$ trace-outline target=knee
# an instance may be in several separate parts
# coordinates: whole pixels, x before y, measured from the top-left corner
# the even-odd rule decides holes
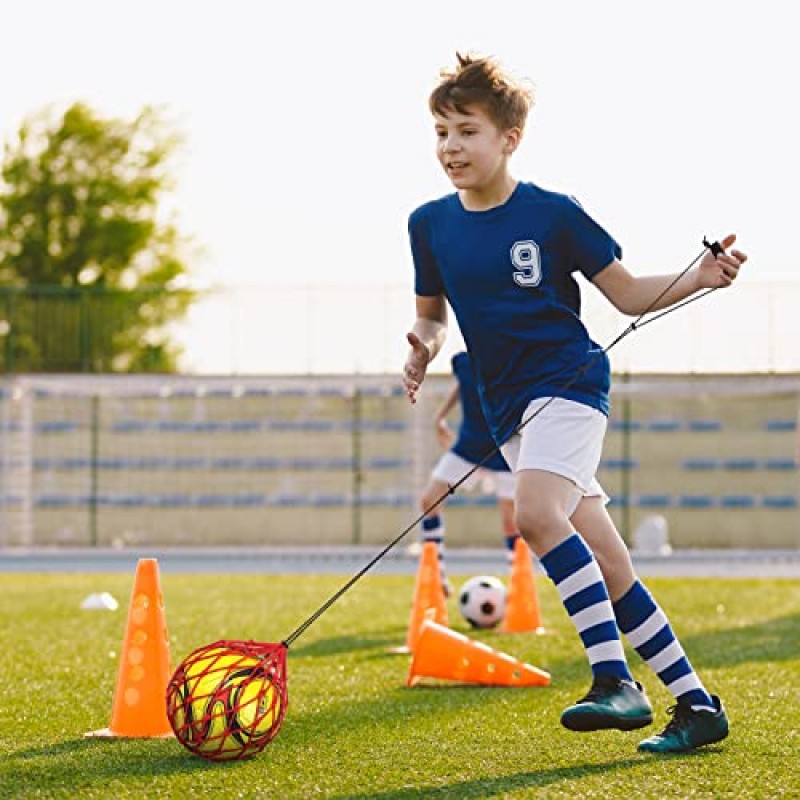
[[[587,543],[593,552],[603,574],[607,575],[623,573],[632,573],[633,569],[631,557],[622,539],[618,535],[601,537],[585,536]]]
[[[636,577],[631,558],[628,552],[624,547],[599,547],[591,546],[592,550],[610,594],[612,601],[616,601],[630,588]]]
[[[424,513],[431,509],[431,512],[426,516],[434,516],[441,513],[445,505],[445,501],[441,499],[443,493],[428,489],[424,492],[420,500],[420,510]],[[440,501],[436,507],[432,508],[437,501]]]
[[[525,506],[516,508],[514,519],[517,530],[529,543],[533,543],[549,540],[563,531],[564,525],[568,521],[564,513],[559,513],[557,509],[550,507]]]

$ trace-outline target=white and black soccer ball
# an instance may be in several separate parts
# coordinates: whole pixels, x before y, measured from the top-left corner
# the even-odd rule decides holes
[[[459,610],[464,619],[474,628],[492,628],[498,625],[503,618],[505,611],[507,592],[505,586],[498,578],[491,576],[477,576],[470,579],[463,584],[459,594]]]

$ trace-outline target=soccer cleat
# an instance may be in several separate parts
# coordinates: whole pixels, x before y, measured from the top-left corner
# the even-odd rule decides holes
[[[689,702],[680,700],[667,711],[673,717],[662,732],[642,741],[637,748],[640,752],[663,753],[677,753],[684,752],[725,739],[729,731],[729,725],[726,713],[719,696],[711,695],[717,710],[713,712],[708,710],[693,710]]]
[[[586,732],[605,729],[614,729],[626,731],[640,728],[652,723],[652,708],[642,687],[638,682],[632,682],[613,676],[596,676],[587,695],[562,713],[561,722],[563,726],[573,731]]]

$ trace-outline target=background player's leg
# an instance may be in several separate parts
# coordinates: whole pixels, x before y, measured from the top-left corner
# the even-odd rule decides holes
[[[432,512],[424,517],[420,525],[420,543],[433,542],[437,548],[443,588],[446,596],[451,595],[452,587],[447,579],[445,557],[445,527],[443,513],[443,509],[446,501],[443,500]],[[420,500],[420,508],[422,512],[429,508],[446,493],[449,487],[447,483],[432,477]]]
[[[509,472],[508,476],[512,481],[498,481],[497,498],[497,504],[500,510],[500,521],[503,528],[503,540],[506,546],[506,556],[509,572],[514,561],[514,548],[519,538],[519,533],[514,515],[514,486],[512,477]],[[506,483],[511,483],[507,488]]]

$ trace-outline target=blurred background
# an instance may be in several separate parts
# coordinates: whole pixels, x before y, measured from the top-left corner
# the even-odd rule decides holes
[[[430,425],[434,409],[450,386],[449,356],[464,346],[455,322],[419,406],[408,406],[397,381],[415,305],[405,220],[416,206],[451,189],[434,159],[434,135],[425,102],[441,68],[453,66],[456,51],[493,55],[534,84],[537,101],[513,170],[516,176],[574,196],[623,246],[623,260],[636,273],[679,272],[701,252],[703,240],[735,231],[750,259],[735,288],[713,294],[627,337],[609,353],[615,375],[612,416],[601,475],[618,522],[629,542],[642,520],[662,516],[675,546],[796,548],[800,543],[797,428],[800,368],[800,281],[786,236],[796,217],[800,123],[787,102],[800,62],[785,4],[678,0],[659,11],[628,0],[435,4],[414,0],[395,6],[354,1],[275,6],[244,0],[221,3],[32,0],[5,8],[0,103],[0,546],[126,546],[160,544],[378,544],[391,538],[417,515],[416,498],[438,454]],[[452,546],[501,546],[493,497],[464,493],[452,502]],[[582,285],[584,316],[595,339],[606,346],[629,325],[591,286]]]

